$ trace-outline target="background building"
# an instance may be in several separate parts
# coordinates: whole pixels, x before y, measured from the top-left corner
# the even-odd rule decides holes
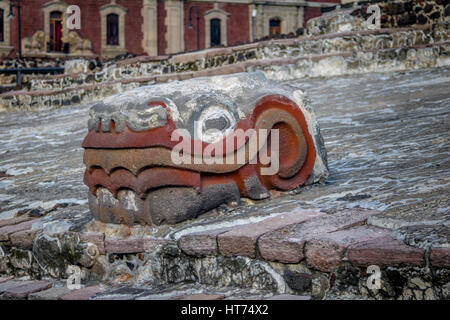
[[[269,36],[294,33],[302,27],[308,19],[320,15],[320,7],[327,6],[330,2],[339,4],[340,0],[316,1],[292,0],[266,1],[236,0],[222,1],[199,0],[195,1],[170,0],[22,0],[0,0],[0,56],[17,56],[19,49],[18,6],[20,2],[21,52],[24,57],[52,56],[56,57],[73,56],[91,56],[114,57],[124,53],[147,54],[152,56],[197,50],[217,46],[226,46],[246,43]],[[81,10],[81,28],[77,30],[68,30],[64,19],[66,10],[69,5],[78,5]]]

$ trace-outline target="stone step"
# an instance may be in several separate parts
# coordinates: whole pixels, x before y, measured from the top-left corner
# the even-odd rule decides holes
[[[321,61],[332,60],[342,67],[333,70],[333,75],[341,75],[355,73],[396,71],[444,65],[448,63],[450,41],[421,45],[386,49],[380,50],[376,49],[356,52],[345,52],[321,54],[314,54],[297,57],[287,57],[250,60],[222,66],[195,71],[149,75],[131,78],[123,78],[79,85],[72,87],[49,89],[40,89],[33,91],[12,91],[0,95],[0,110],[30,110],[38,108],[46,108],[66,106],[81,103],[86,103],[98,100],[110,95],[131,89],[137,86],[177,80],[185,80],[197,77],[232,74],[241,72],[261,70],[265,72],[268,78],[275,80],[282,78],[286,80],[296,77],[316,77],[326,75],[317,66]],[[418,50],[434,50],[431,52],[423,52],[423,58],[406,60],[408,56],[404,51],[413,50],[412,55]],[[442,58],[442,62],[437,61]],[[294,69],[289,67],[294,65]]]
[[[3,284],[5,285],[11,282],[11,287],[4,290],[0,297],[1,300],[20,300],[27,299],[30,294],[34,293],[48,289],[52,287],[52,283],[48,281],[19,281],[15,282],[11,281]]]
[[[269,261],[278,261],[284,263],[299,263],[304,257],[304,248],[306,241],[315,236],[346,229],[356,226],[365,224],[369,216],[379,214],[379,211],[359,210],[346,210],[333,214],[319,217],[291,227],[285,228],[266,234],[259,238],[258,243],[258,248],[262,258]]]

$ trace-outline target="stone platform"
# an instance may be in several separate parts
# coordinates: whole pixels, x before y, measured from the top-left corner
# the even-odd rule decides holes
[[[73,298],[114,299],[187,298],[203,293],[202,298],[253,298],[257,297],[331,299],[444,299],[449,297],[449,201],[444,196],[448,191],[448,157],[449,125],[448,67],[401,73],[378,74],[291,81],[309,93],[321,127],[329,157],[330,176],[325,184],[313,186],[256,203],[251,201],[230,210],[223,208],[207,213],[194,222],[155,228],[123,227],[94,223],[86,205],[87,188],[82,184],[83,171],[81,141],[86,132],[87,106],[82,106],[43,112],[0,114],[0,139],[4,142],[0,149],[0,269],[2,298],[59,298],[71,293]],[[68,292],[64,288],[68,265],[80,266],[83,291]],[[367,288],[367,265],[379,265],[381,272],[381,289],[376,292]]]
[[[224,297],[267,297],[279,295],[297,295],[317,299],[354,295],[362,298],[447,299],[449,294],[448,288],[449,248],[434,246],[424,249],[408,245],[396,238],[392,230],[367,225],[367,219],[381,213],[373,210],[347,209],[331,214],[319,211],[306,211],[289,202],[281,202],[275,206],[270,204],[247,207],[247,213],[213,213],[192,223],[175,227],[153,228],[115,226],[93,221],[88,210],[78,206],[41,218],[15,218],[3,221],[0,230],[3,255],[0,266],[3,275],[48,280],[18,282],[8,278],[4,279],[2,299],[41,298],[76,299],[80,298],[107,299],[123,295],[130,299],[141,298],[173,298],[179,296],[207,293]],[[81,266],[81,282],[88,287],[70,291],[60,282],[69,276],[67,266]],[[382,287],[378,290],[367,289],[367,280],[370,275],[366,270],[371,264],[381,268]],[[198,288],[183,295],[185,286]]]

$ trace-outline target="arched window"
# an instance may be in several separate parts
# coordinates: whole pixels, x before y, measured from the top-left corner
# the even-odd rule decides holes
[[[50,42],[49,47],[50,45],[50,51],[55,51],[59,52],[63,50],[62,39],[63,28],[62,19],[62,13],[59,11],[52,11],[50,14]]]
[[[221,23],[220,19],[216,18],[210,20],[210,39],[211,47],[221,45]]]
[[[272,18],[274,19],[270,19],[269,24],[269,31],[270,35],[280,35],[281,33],[281,20],[278,18]]]
[[[119,45],[119,16],[116,14],[108,14],[107,17],[107,45]]]

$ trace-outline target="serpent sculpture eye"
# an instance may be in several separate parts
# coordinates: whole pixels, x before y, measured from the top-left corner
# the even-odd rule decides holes
[[[196,133],[200,140],[207,143],[214,143],[231,133],[232,133],[236,125],[236,121],[230,111],[228,111],[226,107],[218,106],[211,106],[202,112],[198,120]]]
[[[325,179],[328,173],[327,168],[326,153],[317,123],[305,95],[297,88],[268,81],[260,72],[235,74],[210,78],[201,78],[140,87],[102,101],[91,108],[88,133],[83,142],[85,170],[84,181],[89,188],[89,208],[96,219],[106,223],[151,225],[174,224],[193,218],[222,204],[239,202],[242,197],[258,200],[270,197],[270,190],[286,191]],[[181,143],[183,147],[181,154],[183,161],[174,161],[174,155]],[[250,132],[249,137],[259,137],[255,140],[238,138]],[[182,141],[173,137],[177,134]]]

